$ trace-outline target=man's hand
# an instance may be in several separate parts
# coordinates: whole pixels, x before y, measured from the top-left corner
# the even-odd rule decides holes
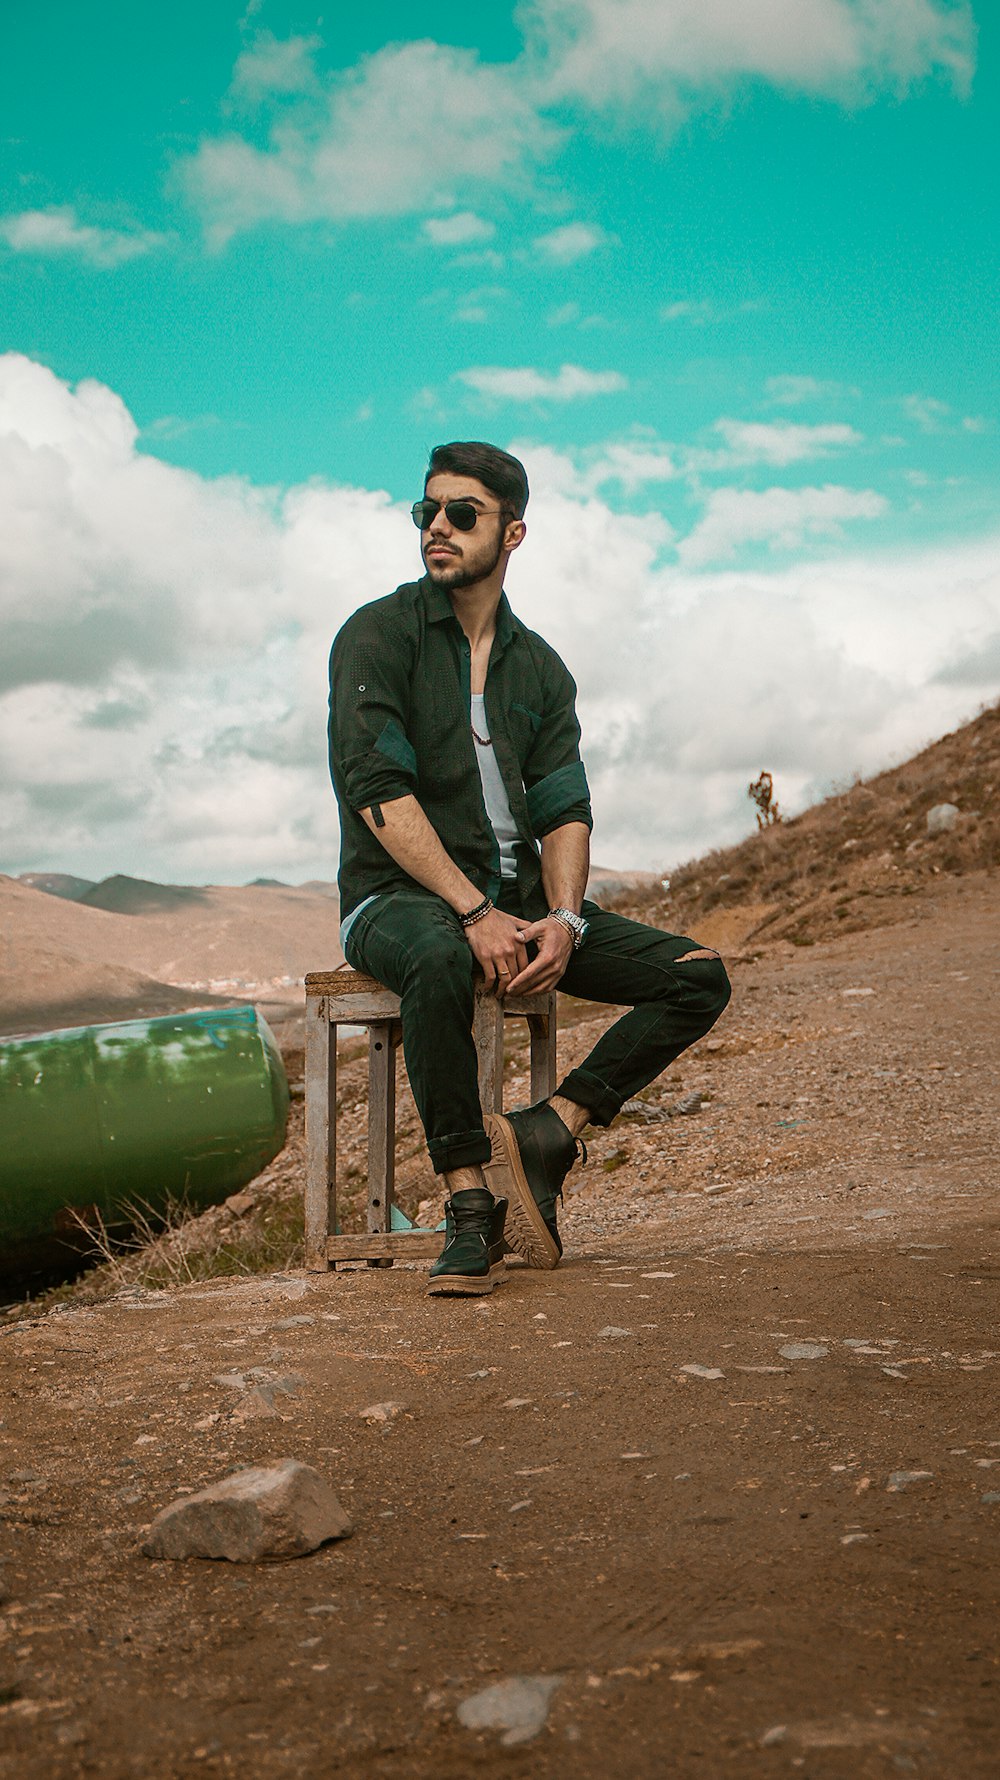
[[[497,996],[502,999],[514,980],[519,980],[529,962],[522,934],[522,925],[516,918],[494,908],[484,917],[465,930],[465,936],[483,973],[487,989],[493,987]]]
[[[546,991],[554,988],[562,978],[574,949],[573,937],[563,923],[549,916],[540,921],[519,926],[518,937],[522,942],[534,942],[537,947],[536,957],[507,985],[507,989],[522,992]]]

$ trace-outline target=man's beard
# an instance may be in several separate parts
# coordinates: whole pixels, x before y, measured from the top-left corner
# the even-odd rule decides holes
[[[470,587],[488,578],[496,569],[503,551],[503,532],[501,531],[491,560],[474,566],[462,566],[461,559],[456,557],[456,568],[428,564],[425,557],[425,567],[431,579],[449,593]]]

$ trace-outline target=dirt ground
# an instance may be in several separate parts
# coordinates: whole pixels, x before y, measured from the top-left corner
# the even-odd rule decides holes
[[[1000,1417],[997,1394],[998,913],[995,881],[978,874],[917,899],[904,923],[803,948],[780,943],[734,965],[735,1000],[710,1040],[681,1060],[639,1113],[597,1136],[565,1210],[566,1262],[554,1275],[515,1269],[486,1301],[428,1300],[419,1268],[287,1274],[142,1292],[13,1324],[0,1334],[0,1777],[366,1776],[756,1777],[995,1776],[998,1738],[997,1533],[1000,1522]],[[172,1497],[241,1466],[289,1455],[316,1465],[354,1516],[354,1536],[304,1559],[270,1566],[150,1562],[137,1551],[141,1530]],[[553,1678],[546,1723],[531,1741],[505,1746],[498,1730],[467,1730],[456,1714],[461,1702],[511,1675]],[[249,1394],[259,1381],[275,1386],[276,1415],[246,1419]],[[386,1426],[369,1425],[358,1412],[389,1400],[406,1406]],[[562,1046],[567,1060],[591,1038],[589,1009]],[[694,1117],[659,1117],[696,1089],[704,1098]]]

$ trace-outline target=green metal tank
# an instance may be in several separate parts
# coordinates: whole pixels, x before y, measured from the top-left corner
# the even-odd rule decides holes
[[[289,1097],[286,1073],[271,1030],[251,1006],[62,1030],[0,1043],[0,1279],[26,1281],[38,1273],[71,1268],[74,1252],[86,1247],[77,1218],[95,1222],[97,1212],[109,1229],[128,1227],[130,1203],[162,1213],[173,1199],[197,1210],[217,1202],[257,1175],[284,1143]]]

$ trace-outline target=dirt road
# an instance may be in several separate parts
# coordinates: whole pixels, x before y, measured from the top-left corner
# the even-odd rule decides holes
[[[486,1302],[429,1301],[418,1270],[282,1276],[131,1295],[7,1328],[0,1339],[1,1776],[351,1776],[734,1776],[853,1780],[907,1774],[993,1780],[998,1735],[997,1536],[1000,1518],[996,1224],[998,920],[988,879],[947,887],[903,926],[736,965],[734,1005],[712,1042],[685,1060],[651,1111],[698,1086],[708,1097],[697,1117],[624,1121],[602,1137],[566,1215],[567,1261],[551,1276],[515,1270]],[[356,1522],[352,1539],[302,1560],[268,1567],[153,1563],[137,1554],[138,1531],[172,1497],[242,1465],[288,1455],[310,1461],[330,1479]],[[510,1676],[544,1677],[537,1735],[521,1744],[461,1722],[461,1703]],[[244,1419],[258,1383],[271,1383],[278,1415]],[[385,1426],[369,1425],[358,1411],[389,1400],[405,1406]]]

